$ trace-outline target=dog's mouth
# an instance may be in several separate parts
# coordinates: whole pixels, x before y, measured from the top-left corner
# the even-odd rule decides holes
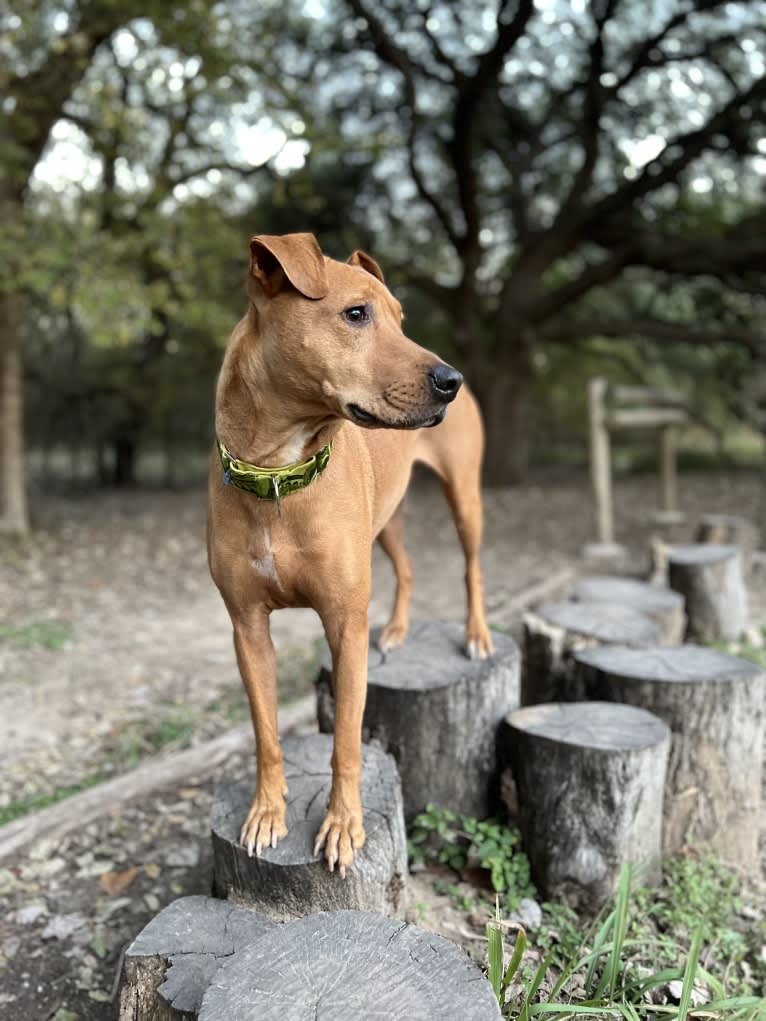
[[[446,407],[441,407],[433,414],[419,418],[398,419],[393,421],[381,419],[351,402],[347,407],[350,418],[359,425],[368,428],[409,429],[428,428],[438,425],[443,419],[446,413]]]

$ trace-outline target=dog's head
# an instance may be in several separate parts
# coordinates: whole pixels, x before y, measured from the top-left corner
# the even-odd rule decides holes
[[[416,428],[439,424],[463,381],[460,373],[404,335],[402,307],[387,288],[378,262],[364,252],[356,251],[345,264],[324,256],[313,234],[291,234],[282,236],[256,236],[251,239],[247,289],[258,320],[258,344],[264,346],[261,353],[269,369],[271,385],[284,391],[285,397],[310,402],[365,427]]]

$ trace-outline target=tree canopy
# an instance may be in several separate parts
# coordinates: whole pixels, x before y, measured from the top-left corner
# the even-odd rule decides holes
[[[522,0],[269,2],[195,0],[185,5],[107,0],[17,0],[0,19],[0,51],[3,57],[2,202],[6,227],[0,247],[0,292],[3,302],[3,479],[13,461],[13,372],[24,352],[30,439],[41,446],[63,437],[98,452],[102,475],[128,480],[141,444],[202,445],[208,432],[213,377],[223,343],[240,309],[247,234],[313,229],[332,255],[369,247],[407,298],[412,334],[462,365],[479,396],[488,425],[487,474],[496,482],[520,477],[566,403],[579,409],[581,376],[600,363],[624,377],[685,384],[699,395],[699,418],[718,429],[734,416],[762,424],[766,223],[762,200],[766,160],[766,3],[666,0],[645,6],[622,0]]]

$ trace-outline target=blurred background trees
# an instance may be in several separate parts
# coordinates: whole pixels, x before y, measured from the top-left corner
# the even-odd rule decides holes
[[[487,480],[502,484],[522,479],[531,460],[581,456],[585,381],[592,373],[681,387],[693,400],[697,419],[721,447],[740,422],[764,430],[766,229],[762,192],[766,178],[766,3],[758,2],[578,0],[416,2],[355,0],[166,3],[124,0],[15,0],[0,18],[2,70],[0,314],[2,505],[6,528],[25,527],[24,484],[30,457],[45,475],[65,448],[73,475],[121,484],[135,481],[141,457],[161,451],[164,481],[181,482],[202,463],[210,436],[212,390],[222,347],[244,304],[242,283],[248,234],[311,229],[337,258],[360,246],[372,250],[407,305],[409,333],[463,367],[483,406],[488,428]]]

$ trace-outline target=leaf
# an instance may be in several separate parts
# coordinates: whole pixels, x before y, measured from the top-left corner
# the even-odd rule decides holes
[[[133,881],[137,874],[137,868],[132,866],[120,872],[113,871],[102,874],[100,878],[100,886],[108,896],[116,896],[123,892]]]
[[[503,974],[503,938],[501,928],[496,922],[489,922],[486,927],[488,967],[487,976],[500,1006],[502,1009],[501,989]]]

